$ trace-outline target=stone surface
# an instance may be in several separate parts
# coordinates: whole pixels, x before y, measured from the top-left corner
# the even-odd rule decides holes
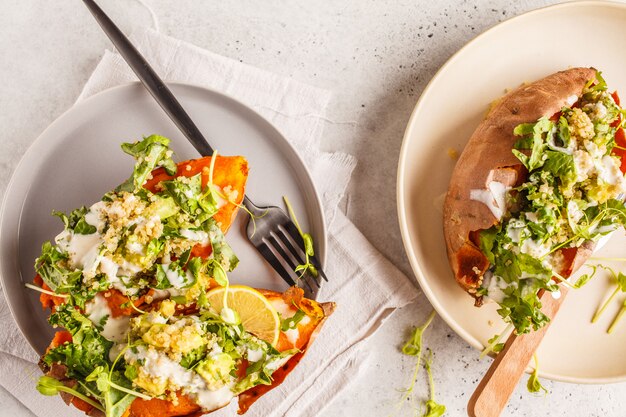
[[[353,0],[340,2],[330,0],[282,2],[278,0],[209,2],[204,0],[101,0],[107,12],[126,31],[155,24],[147,5],[153,10],[162,32],[226,56],[333,91],[336,95],[329,112],[329,123],[340,127],[324,138],[321,148],[351,153],[360,160],[343,206],[344,210],[369,239],[404,272],[412,274],[398,232],[395,198],[396,167],[404,129],[421,91],[440,66],[465,43],[496,23],[528,10],[554,3],[540,0],[512,2],[502,0],[466,1]],[[109,43],[79,0],[3,0],[0,4],[0,49],[4,53],[0,73],[3,88],[0,97],[0,194],[4,193],[12,171],[31,142],[56,118],[70,107]],[[371,352],[366,369],[320,414],[326,416],[416,416],[415,409],[428,394],[424,372],[419,375],[415,390],[416,403],[407,402],[399,409],[403,389],[409,385],[416,359],[401,355],[398,349],[414,325],[420,324],[432,309],[424,297],[392,315],[377,333],[367,341],[365,348]],[[545,382],[551,395],[534,397],[520,384],[504,416],[589,416],[620,417],[626,414],[626,385],[590,386]],[[479,361],[477,353],[451,331],[441,320],[436,320],[426,335],[426,344],[435,352],[433,368],[438,400],[447,405],[450,416],[462,416],[472,390],[489,365],[489,360]],[[0,388],[0,415],[20,416],[32,415]]]

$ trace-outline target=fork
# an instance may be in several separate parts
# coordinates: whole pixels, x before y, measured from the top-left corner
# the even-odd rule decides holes
[[[299,275],[295,270],[297,266],[305,263],[306,257],[304,241],[298,229],[287,214],[277,206],[258,207],[245,195],[242,203],[252,215],[248,222],[246,229],[248,238],[262,256],[290,287],[304,282],[305,297],[315,298],[320,288],[319,276],[328,281],[319,261],[315,256],[309,256],[309,261],[317,271],[317,276],[308,269]],[[82,0],[122,56],[149,92],[199,153],[204,156],[211,156],[215,152],[170,90],[122,32],[93,0]]]

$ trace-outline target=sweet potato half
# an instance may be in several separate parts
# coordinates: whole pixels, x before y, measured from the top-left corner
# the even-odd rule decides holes
[[[592,68],[572,68],[548,76],[532,83],[524,85],[512,91],[496,102],[470,138],[454,169],[444,204],[443,226],[448,258],[458,284],[472,295],[481,284],[483,275],[489,267],[489,262],[478,246],[476,239],[477,233],[496,225],[500,220],[485,203],[471,198],[471,190],[483,190],[488,193],[490,183],[497,182],[511,187],[524,182],[528,172],[511,151],[518,138],[514,134],[514,129],[518,124],[535,122],[542,117],[551,117],[571,102],[572,97],[579,97],[586,84],[595,78],[596,70]],[[590,243],[563,254],[566,259],[562,272],[567,276],[587,259],[593,250],[594,245]],[[477,298],[477,305],[482,301]]]
[[[296,306],[307,314],[310,320],[306,323],[302,322],[298,323],[297,327],[299,335],[296,341],[290,341],[285,332],[281,332],[276,347],[277,351],[285,351],[296,348],[300,351],[289,359],[284,365],[272,373],[272,385],[258,385],[238,395],[239,414],[245,413],[254,402],[271,390],[280,385],[300,361],[321,329],[328,316],[332,314],[335,307],[335,303],[317,303],[316,301],[303,298],[303,292],[300,288],[292,287],[284,293],[267,290],[259,290],[271,303],[283,303],[286,308]],[[177,404],[170,401],[158,399],[145,400],[138,398],[134,400],[123,417],[195,417],[214,410],[203,411],[191,398],[181,393],[177,393],[178,400]],[[67,368],[63,365],[53,364],[50,368],[42,361],[40,365],[46,374],[63,382],[66,386],[73,387],[77,382],[66,377]],[[102,412],[83,401],[66,393],[62,393],[63,400],[69,405],[73,405],[88,415],[96,417],[105,416]],[[72,340],[71,334],[64,330],[56,333],[49,347],[51,349]],[[198,311],[193,307],[187,308],[181,314],[192,314]],[[242,371],[244,375],[247,364],[243,364]]]
[[[298,348],[300,352],[291,357],[284,365],[272,374],[273,381],[271,385],[259,385],[241,393],[238,397],[240,415],[248,410],[251,405],[263,395],[280,384],[299,362],[317,335],[326,319],[334,310],[334,303],[320,303],[303,298],[303,290],[294,287],[283,293],[266,290],[259,290],[271,303],[283,303],[286,308],[298,308],[306,313],[310,320],[297,325],[299,336],[297,340],[290,340],[284,332],[280,334],[276,349],[282,351]],[[219,210],[214,217],[224,234],[229,229],[243,199],[248,172],[248,165],[246,159],[240,156],[216,156],[213,172],[213,184],[217,185],[227,201]],[[177,393],[177,403],[160,399],[145,400],[137,398],[122,417],[190,417],[199,416],[211,410],[204,411],[189,397],[181,393]],[[159,193],[159,183],[177,176],[190,177],[201,173],[203,187],[209,182],[211,156],[177,163],[177,175],[169,176],[162,167],[154,170],[151,177],[143,187],[155,193]],[[128,297],[113,288],[104,293],[113,317],[137,315],[137,311],[128,305]],[[63,364],[54,364],[48,367],[42,360],[39,365],[46,374],[62,382],[69,387],[75,386],[78,382],[66,377],[67,369]],[[91,416],[103,416],[103,413],[86,402],[67,393],[61,393],[63,400]],[[64,298],[42,293],[40,297],[40,301],[44,309],[49,308],[53,311],[56,307],[64,302]],[[51,349],[72,340],[72,335],[67,331],[63,330],[56,333],[49,347]],[[135,306],[143,310],[149,310],[158,307],[158,302],[146,303],[146,296],[150,296],[155,291],[151,290],[134,301]],[[204,247],[197,245],[192,250],[192,256],[208,257],[211,253],[211,245]],[[186,315],[198,313],[196,305],[187,306],[181,306],[176,315]],[[37,275],[34,282],[45,289],[50,290]],[[242,370],[245,374],[246,363],[242,363]]]

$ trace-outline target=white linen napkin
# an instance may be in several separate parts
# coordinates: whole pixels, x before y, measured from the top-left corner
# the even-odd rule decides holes
[[[215,54],[151,30],[143,30],[131,36],[131,40],[164,80],[193,84],[217,90],[230,95],[256,110],[276,126],[300,153],[311,173],[323,201],[329,228],[328,262],[325,271],[329,277],[320,294],[320,301],[336,301],[338,307],[301,363],[278,388],[271,391],[254,404],[246,415],[251,417],[312,416],[320,412],[357,374],[367,355],[358,343],[373,333],[393,310],[405,305],[415,298],[418,292],[409,279],[376,250],[336,206],[344,194],[356,161],[352,156],[339,153],[324,153],[319,150],[319,142],[324,126],[326,108],[331,97],[330,93]],[[59,398],[42,396],[35,389],[35,382],[40,374],[35,364],[37,357],[21,336],[9,314],[5,299],[0,296],[0,384],[39,417],[82,415],[75,410],[66,407]],[[137,79],[118,53],[107,51],[83,90],[78,101],[111,87]],[[213,414],[217,417],[235,415],[237,405],[234,401],[230,406]]]

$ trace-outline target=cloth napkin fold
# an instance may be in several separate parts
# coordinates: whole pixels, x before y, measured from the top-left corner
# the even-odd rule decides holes
[[[329,91],[318,89],[224,57],[150,30],[142,30],[131,36],[131,40],[164,80],[194,84],[224,92],[250,106],[274,124],[300,153],[311,173],[324,205],[325,214],[329,224],[328,260],[326,270],[330,281],[323,286],[319,299],[323,301],[335,301],[338,307],[301,363],[278,388],[271,391],[251,407],[247,414],[251,417],[310,416],[318,414],[357,374],[368,356],[361,342],[374,332],[391,312],[413,300],[418,292],[409,279],[379,253],[337,207],[344,194],[356,161],[351,155],[320,152],[319,140],[325,127],[325,112],[332,95]],[[66,406],[59,398],[41,396],[35,389],[35,382],[40,374],[34,363],[39,359],[20,334],[8,311],[5,298],[0,297],[0,384],[36,415],[41,417],[82,415]],[[137,80],[131,70],[117,53],[107,51],[85,86],[77,101],[114,86]],[[235,415],[236,401],[213,415],[217,417]]]

